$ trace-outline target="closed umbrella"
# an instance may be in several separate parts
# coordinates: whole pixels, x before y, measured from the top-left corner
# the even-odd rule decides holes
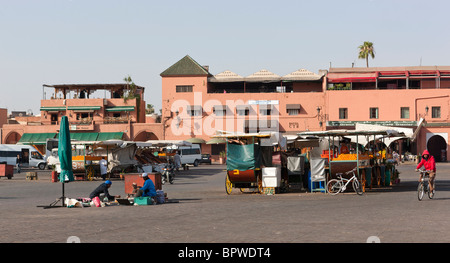
[[[59,181],[63,183],[67,182],[74,181],[72,166],[72,150],[71,146],[70,137],[69,125],[67,116],[63,116],[61,120],[60,130],[59,134],[58,151],[59,161],[60,159],[61,172],[59,176]]]
[[[62,184],[62,196],[48,206],[41,206],[45,208],[44,209],[48,208],[57,207],[56,204],[61,200],[62,204],[61,208],[65,206],[64,201],[65,203],[65,183],[67,183],[74,180],[73,172],[72,167],[72,151],[71,147],[69,125],[67,116],[63,116],[61,120],[58,145],[58,153],[60,164],[61,171],[59,175],[59,180]]]
[[[70,136],[69,125],[67,116],[63,116],[61,120],[59,136],[58,149],[58,154],[60,162],[61,171],[59,176],[59,180],[62,184],[62,205],[64,208],[64,201],[65,197],[64,188],[64,184],[71,181],[74,181],[72,166],[72,149],[70,140]]]

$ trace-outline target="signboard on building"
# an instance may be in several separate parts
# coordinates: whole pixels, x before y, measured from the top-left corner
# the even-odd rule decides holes
[[[327,126],[337,127],[342,126],[355,126],[357,122],[358,123],[363,124],[380,125],[384,126],[405,127],[414,127],[418,125],[416,121],[327,121]]]

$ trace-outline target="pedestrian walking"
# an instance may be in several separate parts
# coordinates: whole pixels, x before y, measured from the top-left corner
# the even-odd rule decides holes
[[[20,168],[20,163],[21,159],[19,153],[16,158],[16,166],[17,172],[19,175],[21,171]]]
[[[100,171],[102,179],[104,180],[106,179],[107,169],[107,162],[103,156],[99,163],[100,165]]]

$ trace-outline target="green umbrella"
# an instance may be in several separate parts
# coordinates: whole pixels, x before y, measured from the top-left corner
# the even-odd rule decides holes
[[[64,184],[74,180],[72,168],[72,152],[70,138],[69,125],[68,121],[67,116],[63,116],[61,120],[58,145],[58,153],[60,164],[61,171],[59,175],[59,180],[62,184],[62,196],[48,206],[37,206],[40,207],[44,207],[44,209],[48,208],[59,207],[55,205],[60,201],[62,201],[62,206],[60,207],[65,207],[65,188]]]
[[[72,166],[72,150],[71,146],[70,137],[69,125],[67,116],[63,116],[61,120],[60,130],[59,135],[58,150],[58,154],[60,162],[61,172],[59,176],[59,181],[63,183],[67,182],[74,181]]]

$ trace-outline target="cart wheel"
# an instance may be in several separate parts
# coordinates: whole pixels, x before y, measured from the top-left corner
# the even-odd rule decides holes
[[[232,190],[232,183],[229,179],[229,177],[227,174],[226,179],[225,185],[226,191],[226,192],[229,196],[231,194]]]
[[[93,181],[95,174],[95,170],[93,166],[88,166],[86,169],[86,179],[89,181]]]
[[[364,176],[361,180],[362,191],[365,192],[366,184],[366,180]]]
[[[257,181],[258,191],[261,195],[262,193],[263,195],[264,191],[262,184],[262,176],[258,175],[257,177]]]

